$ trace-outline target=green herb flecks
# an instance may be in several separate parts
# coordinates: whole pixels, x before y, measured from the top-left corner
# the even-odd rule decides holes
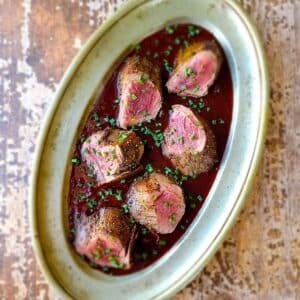
[[[223,119],[219,118],[220,119],[215,119],[211,121],[212,125],[221,125],[225,124],[225,121]]]
[[[135,101],[139,98],[135,95],[137,94],[131,93],[131,98],[134,102]]]
[[[74,158],[71,159],[72,164],[79,165],[80,164],[80,160],[79,159],[74,157]]]
[[[192,25],[189,25],[188,28],[188,36],[189,38],[197,36],[200,32],[200,29],[199,29]]]
[[[96,251],[91,253],[91,255],[92,255],[94,259],[99,260],[101,257],[100,251],[98,248]]]
[[[98,204],[98,202],[94,199],[92,199],[87,202],[89,203],[87,203],[89,208],[92,209],[96,208]]]
[[[176,37],[178,38],[174,38],[176,39],[174,40],[176,45],[180,45],[181,43],[181,42],[180,38]]]
[[[185,70],[185,76],[188,77],[189,77],[194,74],[192,68],[188,68],[186,69]]]
[[[133,46],[134,50],[137,51],[141,50],[141,45],[139,44],[137,44]]]
[[[170,73],[174,72],[173,71],[173,68],[172,67],[168,61],[169,60],[164,59],[163,62],[165,69]]]
[[[203,201],[203,197],[200,195],[199,194],[196,198],[198,202],[202,202]]]
[[[145,168],[146,172],[149,174],[154,172],[154,168],[153,167],[150,163],[146,165]]]
[[[164,240],[159,240],[158,244],[161,246],[163,246],[167,245],[167,242]]]
[[[118,141],[120,143],[121,143],[125,141],[127,139],[128,135],[129,134],[123,133],[119,136]]]
[[[154,142],[156,147],[160,147],[164,140],[164,137],[162,131],[160,129],[154,130],[152,130],[146,126],[144,126],[138,129],[139,130],[144,134],[152,137],[152,138]]]
[[[170,55],[173,49],[173,47],[169,45],[167,49],[166,51],[165,49],[165,55],[168,56]]]
[[[139,81],[139,83],[142,85],[144,85],[147,80],[149,79],[149,75],[145,73],[144,73],[140,76]]]
[[[188,102],[189,107],[190,107],[198,112],[201,112],[205,107],[206,106],[202,98],[200,98],[198,102],[192,101],[194,100],[189,99]]]
[[[182,84],[180,88],[181,90],[182,91],[188,90],[187,89],[187,85],[186,84]]]
[[[148,230],[146,227],[142,227],[141,230],[141,234],[145,236],[146,235],[147,235],[149,231]]]
[[[123,269],[124,265],[124,264],[119,262],[118,258],[114,256],[109,256],[108,259],[112,266],[117,269]]]
[[[111,250],[112,249],[106,248],[108,249],[104,249],[103,254],[106,255],[110,254]]]
[[[170,218],[169,216],[169,222],[170,224],[174,224],[176,222],[177,218],[176,214],[172,213],[174,214],[171,214]]]
[[[190,44],[188,41],[184,40],[184,43],[183,41],[185,48],[187,48],[191,45]]]
[[[173,34],[175,30],[174,29],[172,26],[167,26],[166,28],[166,32],[169,34]]]
[[[172,169],[168,167],[165,167],[165,174],[168,175],[173,178],[173,179],[177,184],[181,185],[186,181],[188,180],[188,177],[180,174],[179,170],[177,169]]]
[[[129,212],[129,207],[127,203],[123,205],[122,206],[123,210],[125,214],[128,214]]]
[[[117,120],[114,118],[105,117],[104,120],[105,122],[109,123],[112,127],[116,127],[117,123]]]
[[[115,194],[115,198],[119,201],[122,201],[123,200],[122,195],[122,190],[117,190]]]
[[[118,190],[114,191],[111,189],[106,189],[108,190],[103,190],[99,192],[98,193],[102,201],[108,201],[108,197],[112,197],[116,198],[117,201],[123,201],[122,190]]]
[[[183,145],[184,144],[184,140],[183,136],[178,136],[177,139],[179,143],[179,144]]]
[[[142,258],[144,261],[147,260],[148,256],[148,253],[146,252],[142,252],[142,255],[141,253]]]
[[[195,209],[196,208],[196,204],[194,202],[190,203],[190,205],[191,209]]]

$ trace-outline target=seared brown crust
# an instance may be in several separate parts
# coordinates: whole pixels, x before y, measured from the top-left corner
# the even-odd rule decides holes
[[[129,224],[129,218],[123,213],[121,209],[117,208],[109,207],[111,208],[103,208],[97,213],[89,217],[89,221],[90,223],[91,229],[89,233],[89,240],[97,237],[100,235],[107,235],[113,238],[118,238],[123,248],[127,250],[131,236],[131,232],[132,230]]]
[[[187,146],[186,150],[183,151],[179,154],[173,154],[168,151],[165,147],[162,148],[163,152],[163,155],[169,158],[174,166],[175,167],[180,170],[181,173],[187,176],[196,176],[202,173],[208,172],[215,164],[218,160],[217,158],[216,141],[215,136],[213,132],[205,120],[198,115],[193,112],[193,113],[199,122],[199,126],[202,126],[205,132],[206,136],[206,143],[204,148],[201,152],[195,151]]]
[[[142,178],[131,185],[127,195],[128,199],[128,205],[131,213],[135,215],[143,216],[147,216],[147,218],[144,218],[143,222],[146,227],[153,229],[153,224],[157,223],[157,217],[154,206],[154,202],[145,197],[145,198],[141,197],[142,193],[154,193],[155,191],[159,192],[160,186],[158,182],[151,175],[145,178]]]
[[[88,225],[90,229],[88,232],[89,234],[86,240],[93,240],[94,238],[105,237],[111,240],[117,239],[120,243],[121,246],[125,251],[128,263],[123,267],[127,269],[131,267],[131,254],[135,241],[137,237],[137,226],[135,225],[131,226],[127,215],[125,215],[121,209],[112,207],[108,208],[101,208],[100,211],[93,215],[88,217]]]
[[[155,172],[137,181],[132,184],[127,195],[128,199],[128,204],[131,215],[141,224],[145,226],[152,231],[163,234],[171,233],[176,227],[178,223],[172,228],[167,228],[158,223],[158,212],[156,206],[157,199],[165,192],[171,192],[176,193],[172,196],[177,197],[172,199],[172,205],[176,207],[178,219],[176,222],[179,222],[184,212],[185,207],[184,202],[184,198],[182,190],[175,182],[168,177],[158,172]],[[183,203],[178,203],[177,200],[179,200],[182,199]]]
[[[201,51],[206,50],[211,50],[217,57],[218,65],[218,69],[216,73],[216,77],[217,76],[223,61],[223,56],[221,52],[220,48],[215,41],[205,41],[203,42],[197,42],[192,44],[188,47],[180,51],[175,61],[176,68],[175,69],[174,73],[178,72],[177,71],[177,68],[180,68],[182,64],[183,64],[190,59],[195,55]]]
[[[182,152],[179,156],[171,154],[169,158],[175,167],[179,169],[181,173],[187,176],[195,176],[207,172],[212,169],[218,160],[217,158],[216,145],[216,140],[214,135],[212,131],[206,122],[206,121],[199,117],[198,118],[205,129],[207,139],[206,144],[204,148],[201,153],[195,152],[188,150]]]
[[[148,59],[145,57],[141,57],[136,55],[131,57],[130,57],[126,60],[125,64],[120,73],[120,78],[119,76],[121,87],[121,95],[122,93],[122,86],[124,81],[127,80],[127,76],[133,74],[140,73],[149,75],[149,78],[160,92],[162,91],[162,84],[160,74],[160,70],[158,66],[154,64]]]
[[[142,157],[144,151],[144,147],[143,143],[139,137],[140,136],[137,136],[135,132],[131,131],[130,132],[127,138],[122,142],[119,145],[125,158],[124,164],[121,166],[121,170],[125,169],[126,170],[131,169],[129,170],[133,170],[137,168],[137,162],[139,162]]]
[[[127,137],[123,140],[119,141],[120,136],[125,133],[123,130],[118,129],[106,128],[103,137],[103,142],[109,144],[118,145],[120,148],[124,158],[124,160],[120,168],[120,176],[116,177],[116,179],[132,174],[133,170],[139,172],[142,168],[139,163],[144,151],[144,146],[142,141],[136,133],[132,131],[126,131]]]

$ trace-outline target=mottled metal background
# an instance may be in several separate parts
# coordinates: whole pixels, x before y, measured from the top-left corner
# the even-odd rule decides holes
[[[271,95],[270,124],[264,158],[249,200],[239,220],[222,248],[196,280],[178,295],[174,299],[300,299],[300,151],[300,0],[243,0],[243,5],[253,17],[264,39],[270,66],[272,91]],[[0,0],[0,254],[0,299],[57,299],[45,281],[38,268],[33,253],[30,240],[27,203],[29,179],[37,135],[48,106],[51,102],[59,81],[74,55],[97,26],[122,4],[125,0]]]

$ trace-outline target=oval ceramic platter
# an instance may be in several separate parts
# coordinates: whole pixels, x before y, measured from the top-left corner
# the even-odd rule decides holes
[[[38,144],[32,181],[30,202],[31,206],[31,220],[34,246],[37,258],[46,278],[63,298],[87,299],[163,299],[172,295],[181,289],[197,275],[220,246],[237,217],[244,203],[246,194],[251,189],[251,183],[261,155],[267,120],[268,78],[262,46],[256,30],[238,4],[231,0],[150,0],[131,0],[94,33],[70,66],[63,79],[48,113]],[[181,239],[160,259],[145,269],[126,276],[110,276],[93,269],[76,254],[68,241],[68,205],[67,201],[70,172],[70,162],[75,140],[90,109],[116,64],[130,46],[137,43],[148,35],[174,23],[194,23],[208,30],[217,38],[223,49],[229,63],[234,89],[234,105],[230,134],[218,174],[202,208],[193,222]]]

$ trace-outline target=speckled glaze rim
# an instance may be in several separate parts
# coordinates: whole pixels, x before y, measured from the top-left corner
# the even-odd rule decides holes
[[[256,140],[255,150],[253,154],[248,172],[247,177],[231,212],[223,226],[216,237],[211,243],[204,256],[195,263],[193,268],[176,282],[175,282],[171,288],[154,297],[158,299],[169,297],[178,291],[194,278],[197,274],[207,263],[219,248],[238,217],[239,213],[244,205],[247,195],[250,191],[262,155],[267,126],[268,114],[269,84],[269,78],[265,55],[260,37],[254,25],[242,8],[236,1],[230,0],[226,0],[235,11],[246,27],[255,47],[255,54],[259,63],[260,74],[263,81],[263,89],[261,92],[261,100],[263,108],[259,123],[259,128]],[[36,201],[36,194],[40,163],[46,139],[58,105],[76,71],[102,35],[121,17],[147,1],[143,0],[132,0],[127,2],[93,34],[82,49],[77,55],[66,72],[62,80],[53,102],[50,106],[48,111],[38,139],[31,181],[29,200],[29,214],[33,245],[37,260],[44,275],[48,281],[61,297],[65,299],[70,297],[66,290],[60,285],[51,272],[45,259],[42,247],[39,238]]]

